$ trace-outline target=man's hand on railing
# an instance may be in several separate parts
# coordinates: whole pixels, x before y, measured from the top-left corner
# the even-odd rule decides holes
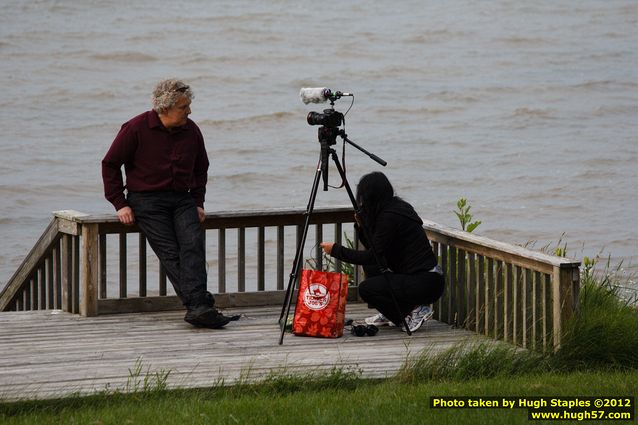
[[[133,225],[135,221],[135,217],[132,209],[128,206],[122,208],[117,211],[117,215],[120,222],[126,225]]]
[[[202,223],[205,221],[206,217],[205,211],[203,208],[199,207],[197,207],[197,210],[200,223]]]

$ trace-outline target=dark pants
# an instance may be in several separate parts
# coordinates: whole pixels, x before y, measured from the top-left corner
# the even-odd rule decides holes
[[[365,267],[366,279],[359,286],[359,293],[362,299],[371,307],[377,310],[398,326],[402,325],[404,319],[416,306],[431,304],[438,300],[444,292],[444,277],[437,272],[425,272],[409,275],[404,274],[388,273],[391,287],[398,304],[400,313],[397,309],[392,299],[392,293],[388,285],[387,278],[373,268]]]
[[[158,257],[177,294],[187,308],[193,309],[199,305],[209,303],[206,298],[207,273],[204,246],[204,230],[200,224],[196,205],[190,194],[186,192],[129,192],[127,200],[135,215],[135,221],[147,239],[151,247]]]

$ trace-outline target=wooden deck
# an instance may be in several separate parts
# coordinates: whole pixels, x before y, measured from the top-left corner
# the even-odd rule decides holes
[[[283,345],[278,345],[279,331],[277,323],[281,306],[238,308],[225,311],[244,314],[242,319],[221,330],[195,329],[183,321],[182,311],[109,315],[90,317],[56,311],[35,311],[0,313],[0,401],[60,397],[75,393],[88,394],[103,390],[126,389],[130,371],[141,358],[144,372],[170,371],[168,387],[202,387],[233,383],[240,379],[259,379],[271,371],[285,370],[289,372],[302,373],[339,366],[360,371],[364,377],[384,377],[394,375],[408,356],[414,356],[426,349],[434,353],[447,349],[456,344],[480,338],[475,333],[432,320],[410,337],[395,327],[382,328],[375,337],[357,337],[347,334],[337,339],[302,338],[287,333]],[[347,317],[358,319],[372,314],[364,304],[348,305]]]

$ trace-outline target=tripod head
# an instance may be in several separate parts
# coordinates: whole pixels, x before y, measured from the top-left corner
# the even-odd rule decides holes
[[[336,137],[340,135],[345,134],[344,130],[334,127],[321,126],[318,130],[318,137],[321,148],[320,156],[321,160],[321,168],[323,183],[323,190],[328,191],[328,157],[330,153],[335,151],[330,147],[336,144]]]
[[[318,140],[321,146],[321,151],[320,155],[321,161],[321,167],[323,182],[323,190],[328,191],[328,156],[332,148],[329,147],[336,144],[336,137],[341,135],[343,137],[345,134],[344,130],[338,128],[344,121],[344,115],[333,108],[323,110],[323,113],[309,112],[307,119],[308,124],[313,125],[321,125],[318,129]],[[332,99],[331,106],[334,106]]]

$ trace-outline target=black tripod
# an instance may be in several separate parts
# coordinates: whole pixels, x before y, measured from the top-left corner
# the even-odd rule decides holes
[[[283,340],[287,321],[289,316],[295,282],[297,281],[298,274],[301,267],[304,247],[321,178],[323,177],[324,191],[328,191],[328,157],[331,157],[341,177],[355,212],[360,217],[360,210],[346,177],[345,172],[334,149],[329,146],[336,144],[336,137],[340,136],[343,140],[356,148],[383,166],[387,165],[385,161],[349,140],[344,131],[335,127],[321,126],[318,131],[321,148],[320,157],[305,215],[304,225],[297,249],[279,321],[281,330],[279,344],[283,344]],[[361,222],[360,226],[372,252],[379,269],[385,277],[396,309],[400,314],[400,309],[390,282],[389,273],[392,273],[385,265],[383,259],[379,257],[365,223]],[[403,317],[403,325],[408,335],[412,335],[404,318]]]

